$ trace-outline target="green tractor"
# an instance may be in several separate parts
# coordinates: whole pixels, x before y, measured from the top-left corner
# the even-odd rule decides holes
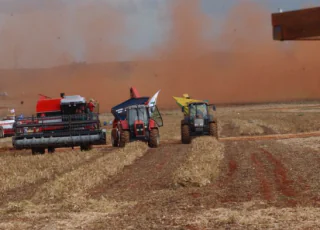
[[[183,144],[191,144],[192,137],[203,136],[212,136],[218,139],[218,133],[217,118],[211,113],[211,109],[216,112],[216,105],[211,105],[205,101],[195,100],[188,98],[181,98],[173,97],[182,108],[182,112],[184,113],[184,118],[181,122],[181,140]]]

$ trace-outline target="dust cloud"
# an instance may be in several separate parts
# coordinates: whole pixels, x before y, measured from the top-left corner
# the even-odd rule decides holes
[[[5,24],[6,35],[0,39],[0,44],[6,44],[8,57],[1,56],[0,63],[11,62],[19,58],[40,60],[44,63],[52,63],[52,58],[58,61],[59,67],[32,69],[0,70],[0,87],[5,89],[11,96],[19,111],[34,112],[37,94],[40,93],[55,97],[61,92],[68,94],[79,94],[97,99],[100,103],[101,111],[110,111],[111,107],[129,97],[129,86],[136,86],[141,94],[150,96],[161,88],[158,104],[163,108],[177,108],[172,97],[187,93],[196,98],[208,99],[213,103],[235,103],[281,101],[295,99],[307,99],[320,98],[320,79],[317,73],[317,65],[319,44],[312,42],[303,42],[281,43],[272,40],[271,13],[257,3],[240,2],[228,14],[222,25],[223,31],[217,36],[204,36],[205,32],[214,28],[217,22],[202,12],[199,0],[177,0],[168,5],[167,13],[172,22],[168,38],[159,45],[152,48],[145,53],[138,53],[132,62],[112,62],[98,63],[102,60],[110,59],[127,52],[126,47],[119,46],[115,41],[129,35],[122,15],[106,6],[102,7],[88,6],[69,14],[64,11],[63,15],[76,18],[76,25],[63,23],[63,19],[53,19],[41,23],[37,20],[42,13],[32,14],[30,19],[24,14],[24,29],[20,30],[19,20]],[[64,53],[57,49],[56,43],[61,39],[67,39],[58,36],[62,29],[68,31],[69,46],[75,46],[74,52]],[[13,52],[15,43],[20,44],[19,51]],[[23,33],[23,38],[16,42],[19,33]],[[83,64],[70,63],[80,61],[88,62]],[[39,39],[28,39],[27,35],[36,37]],[[18,105],[22,99],[26,103]],[[39,29],[30,28],[32,24]],[[219,52],[221,47],[228,47]],[[2,42],[7,39],[7,43]]]

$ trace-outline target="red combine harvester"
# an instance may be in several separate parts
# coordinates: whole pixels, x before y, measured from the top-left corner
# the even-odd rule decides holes
[[[163,121],[160,113],[157,106],[150,106],[149,102],[149,97],[140,97],[139,92],[134,88],[130,88],[130,94],[131,98],[124,102],[112,108],[111,112],[114,116],[113,127],[111,135],[112,145],[115,147],[124,147],[126,143],[137,141],[143,141],[148,143],[149,147],[155,148],[159,146],[160,140],[159,127],[163,127]]]
[[[278,13],[274,13],[271,15],[273,34],[273,40],[283,41],[296,40],[320,40],[320,7],[312,7],[314,8],[309,8],[290,11]]]
[[[29,117],[21,119],[16,119],[14,125],[15,134],[12,138],[13,147],[17,149],[32,149],[32,154],[44,154],[46,147],[50,153],[55,152],[55,148],[72,147],[80,146],[82,151],[86,150],[90,150],[92,145],[102,145],[106,144],[106,130],[101,128],[99,117],[99,113],[95,111],[90,113],[85,98],[78,95],[70,96],[66,96],[62,93],[60,98],[54,98],[54,99],[42,96],[37,102],[36,111],[36,116]]]

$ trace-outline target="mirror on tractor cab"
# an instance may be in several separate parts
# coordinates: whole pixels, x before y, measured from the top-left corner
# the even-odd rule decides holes
[[[215,111],[216,111],[216,106],[214,105],[212,105],[212,110]]]

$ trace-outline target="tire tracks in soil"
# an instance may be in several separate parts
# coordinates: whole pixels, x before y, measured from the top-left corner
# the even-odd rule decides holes
[[[246,136],[228,137],[221,138],[218,140],[222,142],[233,141],[250,141],[269,140],[279,140],[284,139],[299,138],[316,137],[320,137],[320,131],[316,131],[312,132],[295,133],[287,134],[275,134],[269,135],[251,136]]]
[[[257,190],[258,191],[260,190],[252,183],[249,185],[242,182],[250,180],[255,176],[254,172],[251,168],[251,162],[248,162],[249,154],[254,151],[255,145],[251,144],[248,142],[225,142],[225,156],[223,162],[221,162],[221,166],[220,175],[215,183],[211,184],[209,190],[203,191],[203,195],[210,197],[212,196],[212,189],[218,193],[216,198],[218,202],[225,203],[229,203],[246,201],[251,200]],[[247,150],[244,152],[243,150]]]
[[[169,143],[165,145],[161,145],[156,149],[149,149],[143,157],[138,159],[131,165],[125,167],[122,172],[110,179],[97,186],[89,191],[90,197],[98,199],[103,195],[112,199],[129,200],[133,200],[135,201],[143,199],[145,194],[157,190],[170,189],[172,185],[172,177],[173,173],[186,159],[190,145],[182,145],[179,143]]]
[[[268,201],[274,199],[274,195],[272,190],[271,183],[267,176],[267,172],[262,162],[259,158],[257,153],[252,153],[251,155],[251,159],[254,165],[256,172],[256,176],[258,181],[260,182],[261,192],[263,194],[263,198]]]
[[[2,207],[8,203],[11,202],[17,202],[19,201],[31,199],[34,195],[39,187],[48,182],[53,181],[57,178],[78,169],[83,166],[87,164],[91,164],[103,157],[104,157],[106,153],[108,154],[114,151],[116,149],[112,148],[104,148],[106,149],[101,149],[101,153],[96,156],[92,157],[88,160],[82,161],[73,165],[69,168],[64,170],[60,172],[55,173],[48,178],[41,178],[34,182],[25,184],[19,187],[14,188],[4,192],[0,197],[0,207]]]
[[[225,158],[222,166],[221,173],[217,181],[209,186],[219,193],[216,199],[223,203],[241,202],[250,201],[253,197],[257,199],[261,198],[269,203],[274,203],[275,205],[287,207],[299,204],[309,204],[317,202],[315,196],[304,197],[305,192],[311,189],[307,179],[301,176],[294,177],[298,172],[289,172],[287,168],[281,160],[271,151],[261,147],[261,143],[244,141],[237,142],[226,142]],[[200,192],[204,195],[211,196],[210,190]],[[286,151],[278,155],[287,155]],[[291,177],[290,173],[295,173]]]
[[[278,204],[285,202],[285,204],[290,206],[294,206],[298,204],[298,199],[301,195],[297,189],[296,190],[297,186],[306,186],[299,183],[303,180],[295,181],[289,178],[287,169],[281,161],[277,158],[270,152],[264,149],[259,149],[259,151],[251,154],[251,160],[254,166],[257,178],[260,183],[260,191],[266,201],[275,201],[276,199],[280,199],[284,197],[286,199],[279,200]]]

